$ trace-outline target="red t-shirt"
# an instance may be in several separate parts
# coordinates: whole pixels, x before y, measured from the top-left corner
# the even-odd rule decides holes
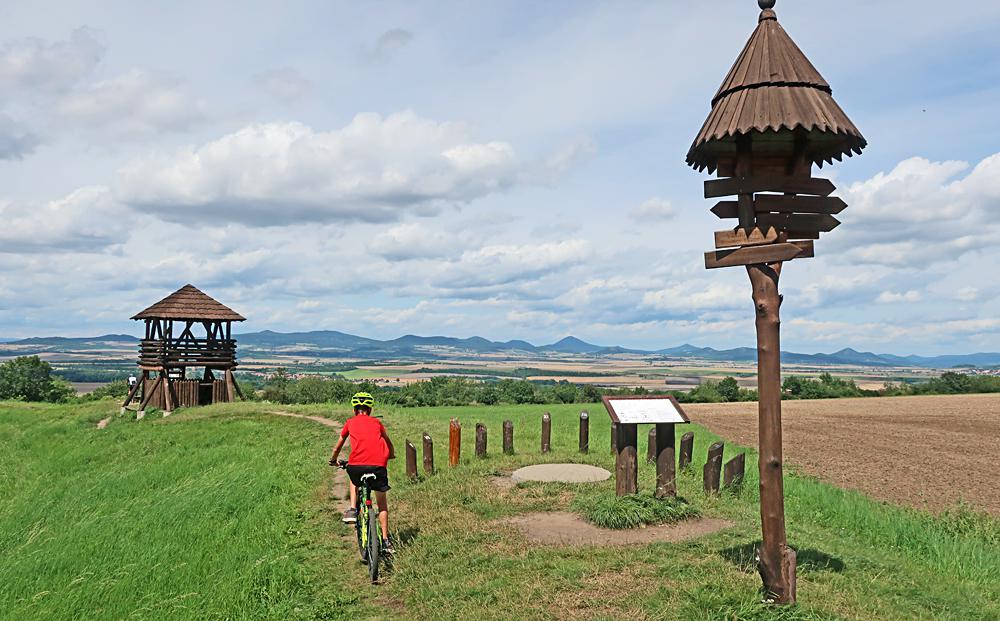
[[[349,437],[351,446],[351,452],[348,460],[350,465],[387,466],[389,450],[385,439],[387,435],[381,421],[369,415],[355,415],[346,421],[340,433],[342,437]]]

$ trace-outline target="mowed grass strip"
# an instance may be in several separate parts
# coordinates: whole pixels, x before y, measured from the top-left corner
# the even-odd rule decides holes
[[[524,513],[579,509],[608,496],[614,480],[583,486],[556,484],[497,485],[498,478],[525,464],[574,461],[613,469],[607,416],[601,405],[571,405],[379,409],[401,458],[390,463],[392,523],[398,553],[383,585],[368,586],[351,540],[352,530],[336,521],[344,503],[329,499],[330,468],[325,463],[333,433],[308,421],[264,416],[270,408],[344,418],[346,410],[329,406],[288,407],[254,403],[214,406],[136,423],[117,418],[101,433],[92,424],[115,404],[31,408],[0,405],[0,442],[15,449],[0,456],[5,476],[0,475],[0,497],[15,500],[0,507],[0,618],[178,618],[703,619],[1000,619],[1000,554],[995,521],[965,510],[943,518],[888,505],[789,471],[786,480],[789,541],[799,552],[799,606],[779,609],[761,604],[752,550],[759,537],[756,454],[747,452],[747,478],[741,490],[710,499],[701,493],[701,466],[714,435],[697,426],[678,426],[677,433],[695,431],[695,464],[678,478],[679,494],[703,516],[729,519],[735,527],[694,541],[617,547],[559,547],[533,545],[503,519]],[[419,448],[423,430],[434,437],[437,474],[412,483],[404,477],[403,446],[407,437]],[[462,422],[463,449],[459,468],[447,465],[448,421],[454,416]],[[653,491],[654,467],[645,463],[645,428],[640,428],[640,494]],[[578,412],[591,411],[590,453],[577,451]],[[473,455],[475,423],[489,426],[489,455],[483,460]],[[501,455],[501,423],[514,420],[516,455]],[[552,453],[540,454],[541,414],[552,412]],[[742,450],[726,445],[726,460]]]
[[[96,430],[93,423],[115,405],[108,402],[93,405],[33,407],[8,403],[0,406],[0,473],[0,619],[282,619],[332,614],[356,600],[354,594],[329,591],[348,547],[338,539],[324,538],[324,499],[315,498],[330,473],[319,464],[328,447],[329,432],[312,423],[275,417],[241,416],[233,406],[177,413],[169,419],[148,418],[139,423],[116,420],[105,430]]]

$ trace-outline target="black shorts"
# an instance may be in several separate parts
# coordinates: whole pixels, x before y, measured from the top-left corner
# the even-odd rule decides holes
[[[376,475],[373,481],[369,480],[369,485],[372,490],[380,492],[386,492],[390,490],[390,486],[388,480],[387,468],[383,466],[361,465],[355,465],[347,464],[346,470],[354,486],[361,486],[361,476],[370,473]]]

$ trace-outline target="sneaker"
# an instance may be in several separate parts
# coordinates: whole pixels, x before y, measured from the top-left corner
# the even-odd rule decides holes
[[[357,510],[352,507],[343,512],[342,519],[343,523],[355,523],[357,520]]]
[[[384,539],[382,542],[382,549],[385,553],[394,555],[395,551],[392,545],[388,539]]]

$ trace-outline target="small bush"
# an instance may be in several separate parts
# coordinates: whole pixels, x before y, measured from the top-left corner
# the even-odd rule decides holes
[[[646,495],[616,496],[612,491],[595,497],[579,496],[572,503],[573,509],[582,514],[585,519],[599,527],[615,529],[636,528],[641,526],[675,522],[698,516],[698,510],[679,499],[659,499]]]

